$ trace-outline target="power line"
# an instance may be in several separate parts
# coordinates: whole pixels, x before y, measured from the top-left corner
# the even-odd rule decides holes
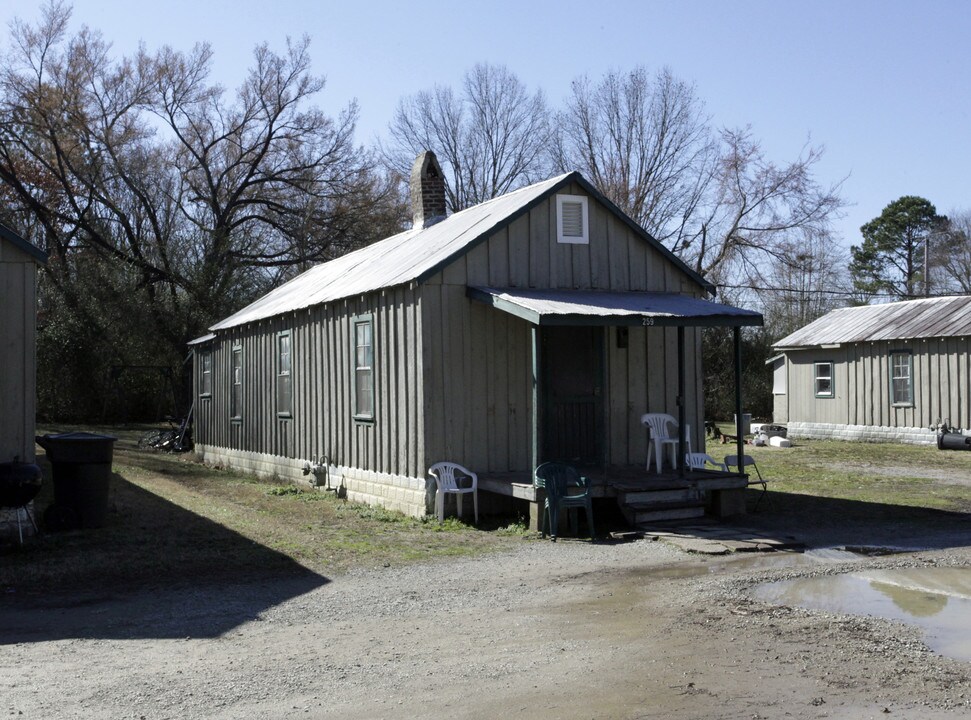
[[[749,284],[717,284],[718,288],[741,290],[751,290],[761,292],[777,292],[804,295],[827,295],[843,297],[862,298],[860,297],[900,300],[920,299],[926,297],[944,297],[963,296],[971,294],[963,292],[955,292],[926,296],[922,294],[909,297],[886,293],[857,293],[852,291],[842,290],[815,289],[809,290],[784,287],[777,287]]]

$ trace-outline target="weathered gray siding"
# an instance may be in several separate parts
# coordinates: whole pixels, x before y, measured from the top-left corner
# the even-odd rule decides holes
[[[36,403],[35,371],[36,261],[30,256],[0,237],[0,396],[2,403],[0,414],[0,462],[8,462],[18,458],[23,462],[33,462],[35,458],[34,442]]]
[[[368,469],[374,472],[419,477],[425,474],[420,428],[424,410],[421,402],[422,364],[418,346],[420,329],[419,306],[414,289],[401,287],[360,298],[319,306],[224,332],[214,341],[196,348],[196,354],[212,351],[212,397],[200,397],[200,362],[195,363],[197,444],[288,458],[327,457],[331,464]],[[353,383],[351,323],[354,317],[370,313],[374,317],[375,421],[361,422],[353,419],[351,388]],[[277,414],[277,333],[291,331],[293,417],[280,419]],[[240,421],[230,419],[231,365],[232,347],[242,346],[243,382],[243,403]]]
[[[703,295],[699,284],[622,220],[590,198],[590,244],[559,244],[556,240],[556,195],[532,205],[521,215],[451,261],[429,269],[430,278],[245,324],[224,326],[213,341],[196,347],[196,353],[212,351],[212,397],[199,397],[200,363],[196,361],[197,443],[207,458],[266,473],[292,474],[299,469],[293,460],[326,457],[348,482],[349,496],[420,514],[427,506],[426,468],[436,461],[453,460],[483,472],[530,471],[533,437],[531,326],[526,321],[467,298],[468,286],[652,291]],[[677,329],[630,327],[628,348],[617,347],[615,328],[606,329],[604,422],[609,462],[638,465],[646,460],[646,432],[638,418],[648,411],[677,413],[678,362]],[[352,320],[363,313],[374,315],[376,417],[373,423],[353,420]],[[686,335],[686,413],[696,443],[702,428],[700,332],[688,328]],[[279,331],[291,331],[293,418],[281,419],[276,416],[276,341]],[[230,418],[231,349],[239,343],[243,353],[243,409],[238,423]],[[578,184],[563,188],[563,194],[586,194]]]
[[[536,206],[422,284],[422,342],[426,349],[425,396],[426,465],[447,458],[487,472],[529,471],[532,436],[530,324],[466,297],[466,286],[517,287],[682,292],[700,296],[700,288],[618,218],[590,199],[590,244],[561,244],[556,241],[556,196]],[[615,328],[606,331],[606,419],[607,457],[614,464],[640,464],[646,459],[646,432],[639,420],[644,412],[668,412],[677,416],[676,399],[678,383],[677,329],[631,327],[627,349],[617,348]],[[700,359],[700,331],[686,329],[686,412],[696,443],[703,418]],[[577,185],[563,189],[566,194],[586,194]]]
[[[787,351],[788,379],[788,396],[777,396],[777,409],[782,401],[788,402],[788,422],[883,427],[929,428],[945,418],[953,425],[971,428],[971,368],[968,363],[971,344],[967,338],[937,338],[930,339],[860,343],[829,350],[813,349]],[[891,402],[890,375],[890,352],[912,351],[914,403],[908,406],[896,406]],[[813,380],[814,362],[833,361],[835,395],[833,399],[815,398]]]

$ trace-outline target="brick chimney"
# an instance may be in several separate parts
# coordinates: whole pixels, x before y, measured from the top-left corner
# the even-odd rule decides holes
[[[425,228],[446,218],[445,178],[435,155],[432,151],[425,151],[417,157],[413,166],[410,179],[410,196],[414,228]]]

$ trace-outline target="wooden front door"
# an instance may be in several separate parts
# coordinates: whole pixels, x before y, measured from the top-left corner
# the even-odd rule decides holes
[[[603,410],[604,370],[603,366],[604,334],[602,327],[547,327],[542,329],[541,343],[543,418],[541,459],[566,461],[578,464],[601,464],[603,460]]]

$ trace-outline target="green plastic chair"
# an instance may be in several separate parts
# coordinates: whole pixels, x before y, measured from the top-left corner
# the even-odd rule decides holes
[[[585,508],[590,537],[594,540],[595,536],[589,478],[580,476],[575,468],[564,463],[556,462],[546,462],[537,467],[534,477],[534,487],[546,490],[546,497],[541,525],[542,536],[546,537],[548,528],[552,541],[556,541],[560,509]],[[582,492],[569,492],[574,488],[582,488]]]

